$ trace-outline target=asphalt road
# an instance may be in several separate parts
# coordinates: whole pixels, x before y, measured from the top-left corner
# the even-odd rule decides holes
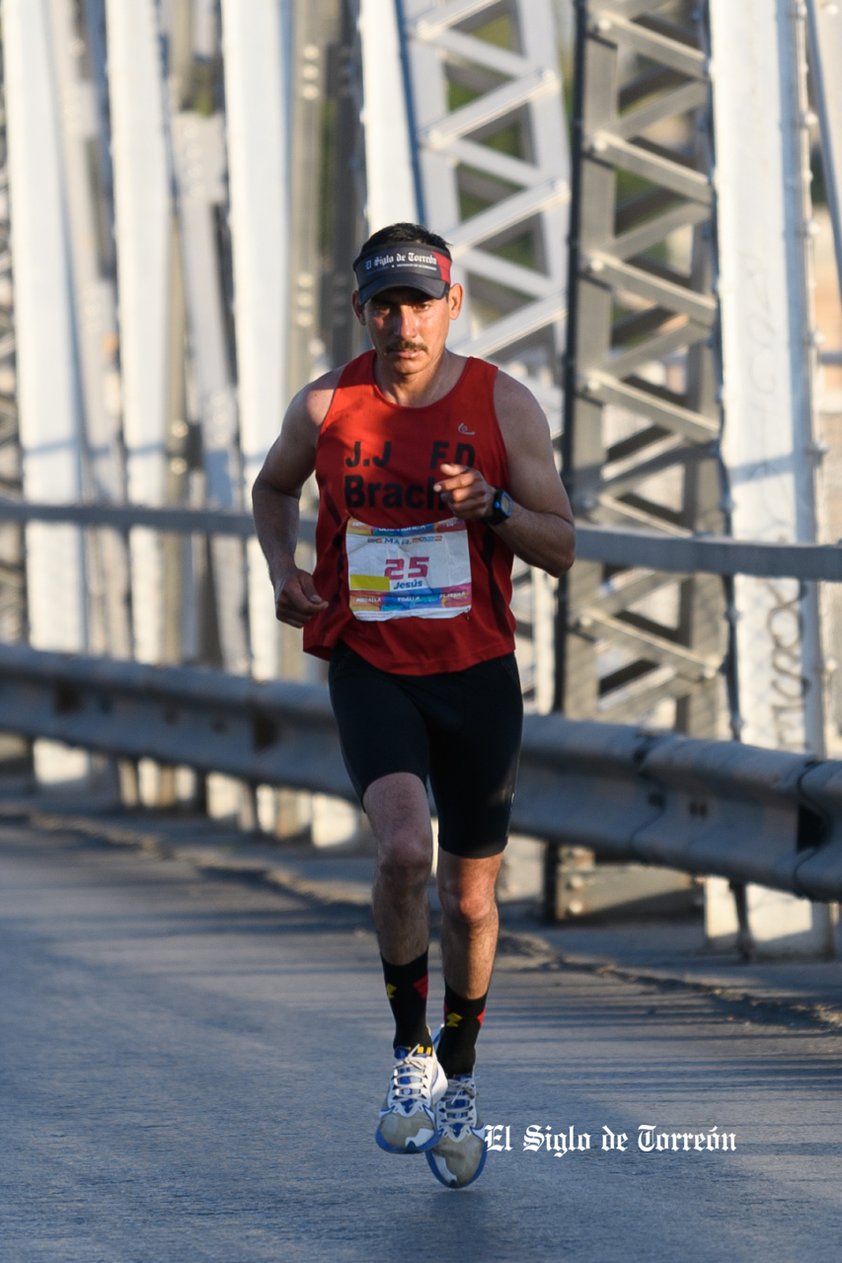
[[[0,826],[0,1259],[5,1263],[244,1263],[259,1260],[551,1260],[675,1262],[838,1260],[842,1238],[842,1163],[840,1159],[841,1035],[680,987],[667,988],[561,967],[539,952],[513,945],[500,958],[482,1044],[480,1079],[483,1113],[500,1145],[473,1189],[453,1193],[436,1184],[423,1159],[386,1156],[373,1142],[374,1119],[388,1077],[390,1032],[373,938],[365,912],[201,876],[182,860],[159,860],[61,832],[34,833],[24,822]],[[524,1148],[525,1138],[550,1132],[558,1149]],[[666,1134],[668,1148],[641,1149],[638,1137]],[[708,1148],[710,1136],[733,1138],[734,1148]]]

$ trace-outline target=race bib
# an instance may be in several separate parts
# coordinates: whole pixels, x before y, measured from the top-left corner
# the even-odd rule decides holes
[[[346,537],[350,608],[355,617],[364,621],[383,621],[401,617],[449,618],[468,613],[471,607],[471,577],[467,527],[464,521],[454,518],[421,526],[398,529],[372,527],[352,518],[347,522]]]

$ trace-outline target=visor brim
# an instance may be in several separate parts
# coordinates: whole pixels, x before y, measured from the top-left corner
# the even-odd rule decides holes
[[[360,304],[364,305],[382,291],[396,289],[412,289],[434,299],[444,298],[449,288],[448,283],[440,278],[422,275],[416,271],[396,269],[385,276],[381,276],[360,287],[358,292]]]

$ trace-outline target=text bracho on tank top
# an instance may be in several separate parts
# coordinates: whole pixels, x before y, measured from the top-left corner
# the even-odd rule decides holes
[[[348,574],[350,612],[360,621],[383,621],[408,617],[436,619],[451,618],[470,612],[472,595],[470,558],[466,522],[455,517],[436,522],[403,528],[373,527],[349,517],[345,534]]]

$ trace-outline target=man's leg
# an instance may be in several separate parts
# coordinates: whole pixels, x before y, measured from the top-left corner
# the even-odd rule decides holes
[[[451,728],[441,726],[431,742],[430,778],[439,816],[438,886],[443,913],[442,946],[446,1014],[438,1055],[449,1075],[470,1074],[474,1063],[474,1051],[497,947],[498,921],[495,887],[508,834],[521,737],[523,702],[514,654],[476,665],[456,677],[459,722]]]
[[[406,965],[427,949],[429,940],[429,913],[428,886],[432,865],[432,832],[426,789],[418,777],[410,773],[394,773],[379,779],[370,785],[364,795],[363,804],[377,843],[376,871],[373,892],[373,913],[380,951],[385,959],[396,965]]]
[[[373,898],[373,912],[387,990],[395,1022],[395,1046],[396,1060],[376,1136],[379,1145],[390,1152],[414,1153],[429,1148],[438,1138],[435,1120],[435,1105],[446,1089],[447,1079],[432,1049],[426,1017],[429,922],[428,884],[432,865],[432,831],[425,787],[418,777],[409,773],[392,773],[370,784],[362,800],[378,845]]]
[[[410,1048],[431,1042],[426,1019],[428,980],[427,958],[430,926],[428,887],[432,864],[432,830],[425,787],[416,775],[409,773],[394,773],[372,782],[362,800],[377,843],[376,869],[373,890],[373,915],[388,995],[395,1021],[394,1046]]]
[[[439,1057],[449,1076],[470,1073],[474,1066],[476,1040],[479,1033],[492,974],[497,944],[499,920],[495,889],[503,853],[483,858],[465,858],[440,850],[438,862],[437,881],[442,910],[442,954],[445,985],[445,1022],[439,1042]]]
[[[477,1091],[473,1073],[476,1040],[480,1030],[496,952],[498,925],[495,885],[503,854],[479,858],[463,858],[440,849],[437,878],[442,908],[442,948],[445,985],[445,1016],[436,1051],[448,1078],[447,1088],[437,1107],[436,1116],[440,1137],[427,1154],[427,1162],[438,1180],[450,1188],[463,1188],[473,1183],[482,1172],[487,1154],[483,1129],[477,1111]]]
[[[395,1046],[411,1047],[430,1040],[426,1023],[427,951],[429,932],[428,885],[432,860],[431,823],[425,788],[429,762],[427,725],[400,678],[378,670],[346,646],[339,645],[331,661],[329,679],[332,702],[339,730],[343,757],[377,841],[377,868],[373,894],[374,918],[384,969],[387,990],[396,1021]]]

